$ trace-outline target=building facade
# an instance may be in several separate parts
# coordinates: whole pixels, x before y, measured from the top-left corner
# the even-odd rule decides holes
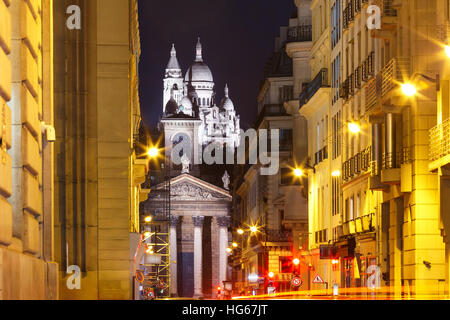
[[[52,19],[53,1],[25,1],[0,1],[0,115],[0,139],[1,143],[0,158],[0,299],[58,299],[58,266],[55,262],[53,236],[53,220],[54,216],[53,197],[53,140],[53,94]]]
[[[236,113],[234,105],[229,95],[228,84],[224,90],[224,96],[220,103],[216,104],[216,88],[213,75],[208,65],[204,62],[202,45],[199,38],[196,47],[196,55],[194,63],[189,67],[183,79],[183,73],[177,59],[175,45],[172,46],[170,59],[165,72],[163,99],[164,111],[162,122],[164,126],[166,139],[166,156],[171,157],[173,141],[180,142],[179,137],[175,137],[176,133],[184,132],[188,136],[193,147],[190,151],[189,159],[191,164],[201,164],[193,157],[202,151],[209,144],[226,145],[232,149],[236,148],[240,141],[240,117]],[[179,128],[184,125],[184,131]]]
[[[136,152],[136,141],[141,121],[138,93],[138,65],[140,53],[140,45],[137,12],[137,0],[87,1],[72,1],[69,5],[78,5],[81,11],[81,29],[66,29],[67,3],[63,1],[54,1],[54,94],[56,139],[54,161],[55,209],[55,259],[59,264],[60,299],[132,299],[134,290],[133,257],[139,242],[139,202],[147,196],[141,194],[141,185],[145,180],[149,160]],[[81,288],[73,289],[66,283],[73,274],[66,271],[69,266],[77,266],[81,274]]]
[[[230,193],[230,167],[217,162],[210,163],[202,156],[212,150],[234,150],[240,145],[240,118],[230,97],[228,86],[225,87],[223,100],[216,104],[216,89],[212,72],[204,61],[202,45],[199,39],[195,49],[195,60],[184,76],[176,55],[176,48],[172,46],[163,84],[163,112],[160,123],[160,148],[165,155],[154,162],[155,169],[149,175],[149,184],[152,190],[141,211],[141,220],[151,215],[153,223],[142,225],[143,233],[149,232],[149,237],[145,240],[147,247],[154,247],[156,251],[143,257],[141,266],[148,278],[161,278],[168,286],[170,296],[189,297],[217,297],[217,287],[223,288],[225,282],[230,278],[227,263],[230,240],[229,228],[232,197]],[[149,263],[151,259],[157,257],[159,248],[163,248],[166,241],[170,245],[162,251],[161,259],[170,271],[155,272],[162,264]],[[223,160],[218,155],[214,160]],[[174,150],[182,145],[179,151]]]
[[[336,284],[341,288],[359,287],[363,293],[371,286],[387,288],[392,294],[448,294],[448,257],[446,203],[445,157],[440,141],[445,134],[446,76],[447,60],[444,47],[448,40],[448,5],[443,1],[378,1],[348,0],[322,1],[318,0],[311,3],[313,15],[313,49],[311,53],[311,74],[316,76],[300,95],[300,113],[308,119],[309,158],[312,169],[308,170],[310,243],[310,254],[314,271],[330,286]],[[370,5],[380,8],[380,24],[376,25]],[[403,91],[405,82],[417,89],[417,95]],[[319,283],[311,285],[313,289],[323,289],[328,286]]]
[[[300,252],[308,248],[307,200],[299,180],[292,173],[297,164],[304,162],[307,147],[305,122],[298,113],[291,110],[293,106],[297,106],[295,92],[299,92],[304,78],[293,72],[293,66],[306,70],[308,59],[301,60],[302,54],[307,57],[311,42],[311,17],[308,10],[306,14],[303,6],[299,5],[298,10],[291,18],[288,26],[280,27],[280,35],[275,41],[275,49],[266,66],[265,75],[258,97],[258,114],[254,127],[257,132],[261,130],[280,130],[278,155],[281,167],[275,175],[264,176],[260,174],[261,164],[249,164],[241,168],[241,172],[236,174],[235,189],[235,200],[233,231],[233,238],[236,245],[230,258],[230,263],[233,267],[233,277],[236,293],[265,293],[268,287],[274,287],[280,292],[291,291],[291,280],[294,274],[300,272],[299,268],[292,263],[294,259],[300,257]],[[289,52],[289,57],[286,49],[296,47]],[[256,227],[257,231],[252,231],[250,227]],[[249,145],[256,143],[249,140]],[[295,49],[300,52],[294,54]]]

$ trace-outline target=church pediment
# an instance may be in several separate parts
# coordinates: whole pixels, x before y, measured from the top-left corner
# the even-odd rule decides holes
[[[177,200],[194,201],[209,201],[220,200],[231,201],[232,198],[228,191],[225,190],[188,174],[184,174],[171,179],[171,199],[177,201]]]

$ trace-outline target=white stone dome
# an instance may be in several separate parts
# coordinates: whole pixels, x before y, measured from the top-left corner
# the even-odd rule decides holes
[[[174,100],[173,95],[170,100],[167,103],[165,107],[165,112],[167,115],[172,114],[176,114],[178,110],[178,105],[176,101]]]
[[[186,96],[184,96],[180,102],[180,104],[183,108],[185,110],[192,110],[193,106],[191,100]]]
[[[213,77],[212,73],[210,69],[205,63],[201,62],[195,62],[188,70],[186,73],[185,77],[185,81],[188,82],[213,82]]]
[[[234,104],[230,98],[226,97],[222,99],[220,106],[221,109],[230,110],[234,110]]]
[[[234,104],[230,98],[229,97],[229,92],[228,85],[226,85],[225,90],[225,95],[220,104],[220,108],[225,110],[230,111],[234,110]]]

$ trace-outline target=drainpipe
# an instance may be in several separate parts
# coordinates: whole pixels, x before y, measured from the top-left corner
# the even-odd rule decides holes
[[[374,173],[373,171],[373,176],[377,176],[380,172],[382,160],[382,156],[381,152],[382,148],[381,133],[381,124],[377,122],[373,122],[375,123],[372,123],[372,156],[373,162],[376,162],[376,168]]]
[[[386,146],[385,164],[387,169],[397,168],[396,159],[396,125],[393,113],[387,113],[385,119],[385,148]]]

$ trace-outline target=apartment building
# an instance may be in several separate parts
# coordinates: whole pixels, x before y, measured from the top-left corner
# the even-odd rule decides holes
[[[55,257],[59,264],[60,299],[130,299],[134,297],[134,255],[139,242],[139,202],[146,199],[148,190],[143,193],[140,185],[145,182],[149,160],[136,150],[141,122],[138,89],[138,68],[140,49],[137,0],[99,0],[91,1],[77,0],[70,4],[79,6],[82,13],[81,28],[72,30],[65,27],[67,6],[64,1],[54,1],[54,14],[55,122],[56,135],[55,152]],[[66,285],[68,278],[67,267],[72,265],[79,266],[81,274],[81,288],[75,290]]]
[[[308,120],[309,164],[305,169],[309,185],[310,254],[313,268],[329,285],[336,284],[341,288],[356,287],[366,288],[371,285],[387,287],[392,293],[419,294],[442,294],[448,291],[448,222],[446,204],[447,187],[446,173],[445,128],[447,97],[447,58],[445,45],[448,41],[448,5],[445,1],[345,0],[319,1],[310,3],[313,14],[313,48],[311,54],[311,75],[317,74],[300,95],[299,110]],[[380,7],[381,21],[377,27],[372,17],[375,12],[368,11],[369,5]],[[328,78],[323,75],[326,69],[330,70]],[[312,288],[321,289],[321,283]]]
[[[57,265],[54,261],[53,240],[53,145],[53,117],[52,42],[51,22],[52,10],[52,1],[39,1],[5,0],[0,2],[0,161],[0,299],[58,299]]]
[[[276,175],[266,176],[260,174],[260,164],[245,166],[236,187],[237,203],[237,213],[235,219],[241,223],[234,225],[233,239],[238,246],[232,258],[233,266],[233,277],[237,284],[237,292],[242,291],[264,293],[267,286],[275,286],[279,292],[291,290],[291,281],[294,271],[293,260],[307,244],[307,203],[302,186],[293,174],[297,157],[294,153],[294,145],[304,146],[304,141],[296,141],[295,132],[301,132],[302,123],[299,115],[294,116],[288,113],[289,106],[295,99],[294,82],[300,83],[292,76],[293,61],[286,52],[286,46],[292,43],[311,43],[311,28],[297,12],[292,17],[288,26],[280,28],[280,37],[276,38],[275,52],[267,63],[265,75],[258,97],[258,115],[255,125],[256,131],[267,130],[270,138],[270,131],[276,129],[280,131],[278,158],[279,156],[280,168]],[[252,231],[250,227],[256,227],[257,231]],[[244,233],[237,233],[240,228]],[[297,134],[298,140],[303,136]],[[302,150],[297,150],[301,156]]]

